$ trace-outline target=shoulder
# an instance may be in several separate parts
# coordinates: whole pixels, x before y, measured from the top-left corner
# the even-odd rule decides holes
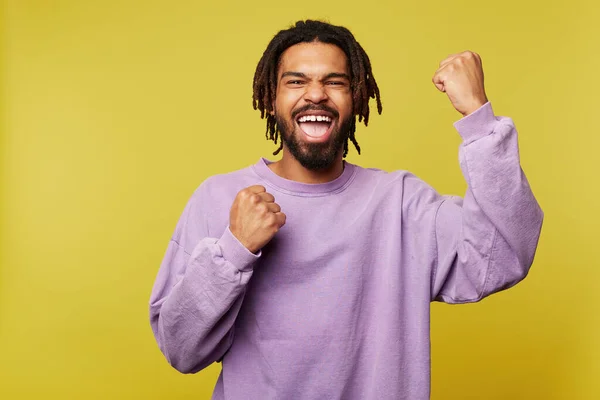
[[[199,184],[190,197],[180,218],[174,237],[179,242],[183,241],[182,237],[202,238],[211,233],[209,228],[217,223],[221,225],[226,224],[229,209],[237,193],[243,188],[257,183],[260,179],[253,171],[252,166],[234,171],[210,176]]]
[[[215,210],[225,207],[229,208],[233,200],[239,191],[246,187],[260,183],[260,178],[254,173],[252,165],[235,171],[213,175],[207,178],[200,183],[189,198],[184,213],[196,218],[201,218],[206,209]]]
[[[260,184],[261,178],[254,172],[253,165],[248,167],[225,173],[213,175],[205,179],[197,188],[192,195],[192,199],[202,200],[202,202],[213,201],[217,201],[234,196],[241,190],[246,187],[253,185]]]
[[[437,192],[433,187],[420,177],[409,171],[400,169],[396,170],[388,171],[376,168],[371,168],[357,167],[356,179],[357,183],[356,187],[362,192],[368,192],[370,197],[380,198],[385,202],[391,202],[395,207],[400,203],[405,210],[438,203],[445,198]]]
[[[357,174],[357,179],[362,182],[366,182],[375,187],[384,188],[399,188],[413,190],[419,187],[431,187],[426,182],[408,170],[403,170],[401,169],[389,171],[377,168],[369,168],[358,166],[356,166]]]
[[[397,170],[389,172],[373,169],[361,169],[360,173],[365,177],[364,182],[372,182],[370,188],[372,197],[381,199],[381,207],[391,211],[390,216],[395,212],[400,212],[402,220],[412,226],[420,226],[433,223],[441,206],[448,200],[453,200],[448,204],[457,205],[463,204],[460,196],[443,195],[438,192],[427,182],[411,172],[404,170]]]

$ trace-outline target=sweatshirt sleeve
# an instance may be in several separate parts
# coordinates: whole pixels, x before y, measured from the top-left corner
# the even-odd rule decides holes
[[[510,287],[525,278],[533,261],[542,225],[543,214],[532,192],[520,165],[517,134],[513,121],[506,117],[496,117],[489,102],[479,109],[453,124],[463,139],[459,150],[460,166],[468,186],[464,199],[450,196],[444,198],[436,208],[433,230],[434,234],[435,260],[432,278],[432,300],[454,303],[475,302],[491,294]]]
[[[198,191],[200,195],[194,195],[186,207],[177,225],[175,233],[169,243],[152,290],[149,307],[151,327],[160,349],[170,364],[179,371],[185,373],[195,373],[221,359],[229,348],[233,339],[233,326],[241,305],[246,286],[252,274],[252,267],[261,254],[255,255],[244,247],[227,228],[219,238],[208,237],[208,232],[204,209],[207,205],[202,200],[202,185]]]

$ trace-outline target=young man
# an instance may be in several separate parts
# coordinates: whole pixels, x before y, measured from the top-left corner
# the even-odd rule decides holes
[[[523,280],[533,261],[543,216],[520,167],[516,130],[511,119],[495,116],[485,94],[480,56],[471,52],[455,54],[442,61],[432,80],[464,117],[454,124],[464,140],[460,149],[461,166],[469,187],[463,199],[439,195],[431,187],[406,171],[387,172],[362,168],[344,161],[350,141],[359,149],[354,133],[357,120],[369,122],[369,98],[374,98],[381,113],[379,91],[366,53],[347,29],[315,21],[300,21],[292,28],[279,32],[268,46],[257,67],[254,82],[254,105],[267,120],[267,136],[276,142],[281,139],[282,158],[277,163],[262,159],[248,168],[207,179],[192,196],[179,221],[156,279],[150,302],[151,325],[158,344],[170,364],[183,373],[194,373],[219,360],[222,368],[212,399],[429,399],[430,389],[430,301],[454,303],[474,302]]]

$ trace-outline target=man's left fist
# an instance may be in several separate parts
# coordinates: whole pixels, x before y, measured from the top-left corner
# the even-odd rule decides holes
[[[442,61],[432,80],[436,87],[441,91],[446,93],[456,110],[464,116],[467,116],[479,108],[488,101],[485,93],[484,84],[484,75],[480,56],[476,53],[470,51],[466,51],[461,53],[451,55]]]

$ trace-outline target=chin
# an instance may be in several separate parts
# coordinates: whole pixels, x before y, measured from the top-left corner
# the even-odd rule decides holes
[[[302,117],[310,114],[299,114],[295,119],[287,123],[278,118],[277,121],[281,139],[286,147],[286,151],[306,169],[314,171],[322,171],[331,168],[339,158],[340,153],[343,151],[344,145],[347,139],[350,126],[354,119],[350,118],[339,126],[339,120],[332,116],[325,130],[321,125],[320,130],[316,129],[307,133],[300,125],[299,120],[303,121]],[[317,135],[308,133],[314,133],[316,130]]]
[[[331,168],[337,160],[342,148],[337,146],[333,138],[326,142],[300,142],[297,140],[284,140],[288,152],[305,168],[316,171],[325,170]],[[296,138],[303,135],[299,134]]]

